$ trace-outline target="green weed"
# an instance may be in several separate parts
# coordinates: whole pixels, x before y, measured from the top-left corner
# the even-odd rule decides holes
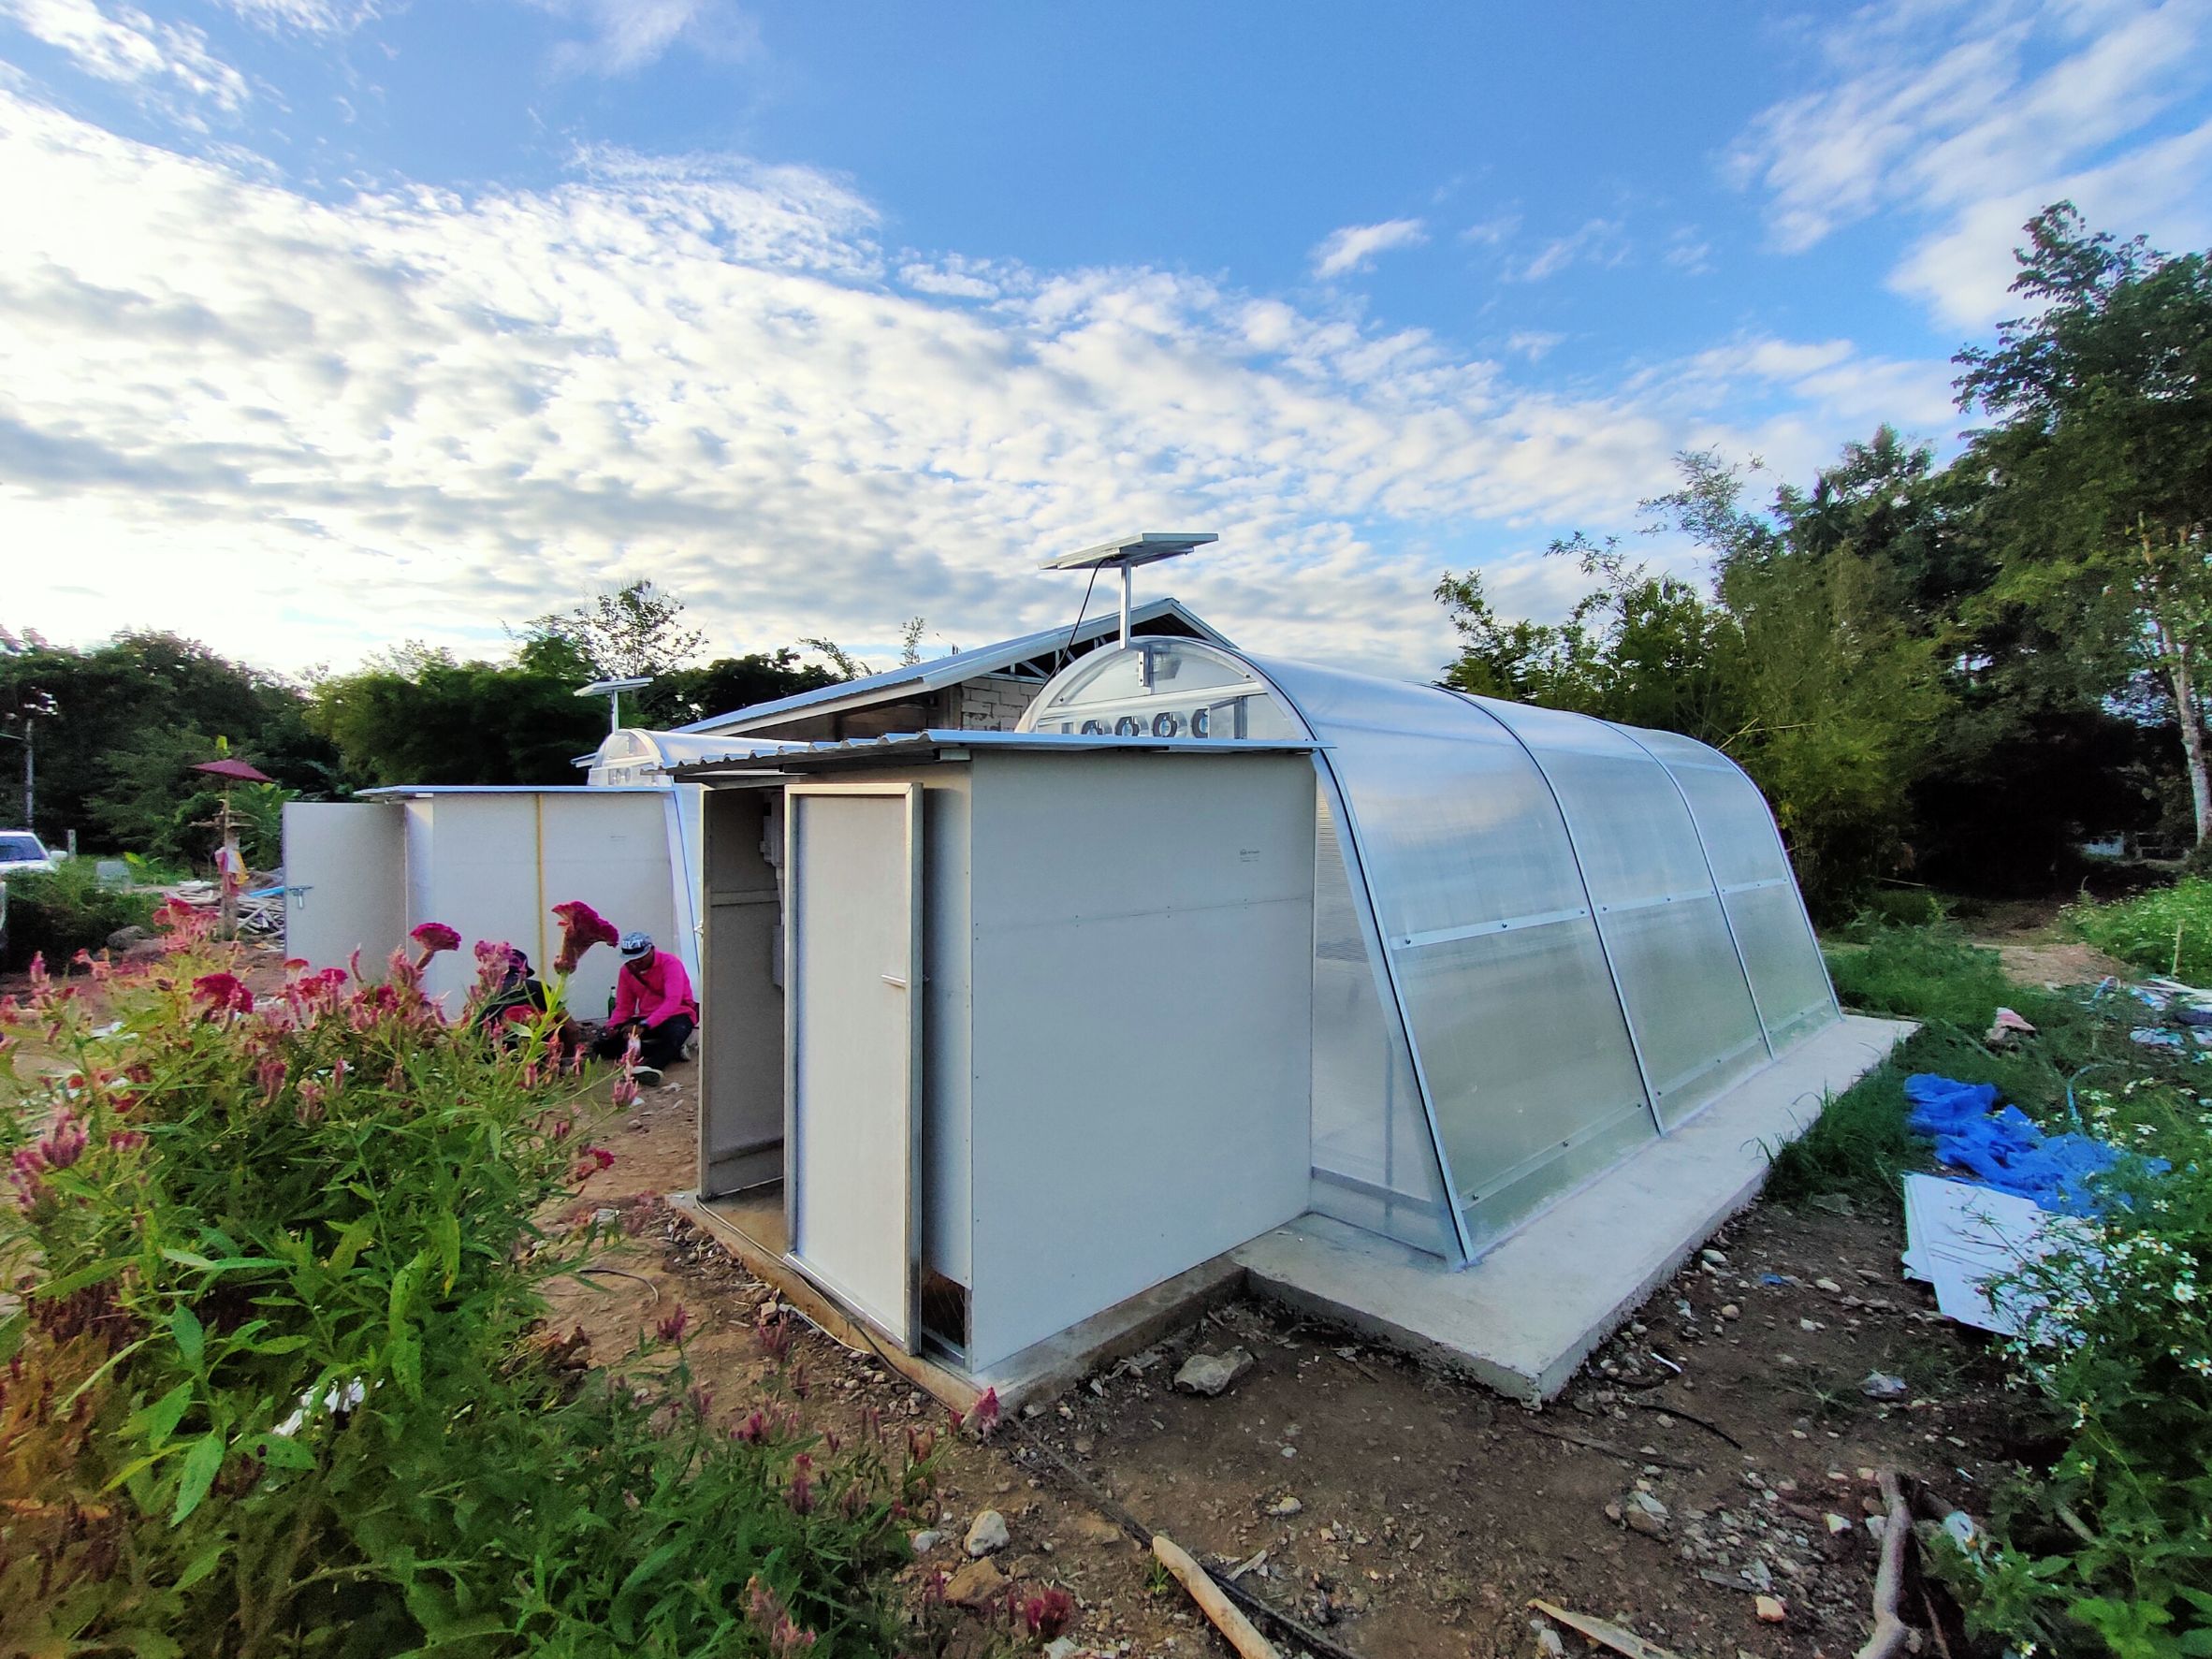
[[[2212,880],[2190,875],[2170,886],[2108,904],[2087,901],[2067,910],[2064,920],[2082,939],[2112,955],[2147,972],[2174,977],[2194,985],[2212,983]]]
[[[889,1575],[908,1559],[906,1507],[926,1497],[934,1446],[928,1430],[889,1433],[873,1415],[846,1445],[809,1434],[781,1394],[716,1405],[684,1367],[685,1310],[663,1309],[645,1354],[614,1377],[580,1378],[548,1362],[541,1287],[585,1264],[594,1235],[543,1233],[535,1221],[612,1156],[582,1143],[582,1083],[553,1046],[553,1025],[507,1038],[445,1019],[402,957],[382,983],[306,972],[257,999],[204,937],[205,921],[171,911],[179,948],[145,978],[108,977],[98,1029],[78,987],[35,978],[27,1010],[0,1004],[0,1024],[33,1025],[69,1072],[19,1082],[0,1049],[0,1148],[9,1181],[0,1210],[0,1278],[13,1290],[0,1342],[0,1652],[197,1656],[450,1654],[865,1659],[903,1646]]]

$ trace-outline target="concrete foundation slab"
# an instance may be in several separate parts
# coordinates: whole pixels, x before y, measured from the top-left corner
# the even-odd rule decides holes
[[[1534,1403],[1556,1395],[1589,1354],[1728,1217],[1754,1199],[1768,1169],[1769,1149],[1797,1137],[1817,1117],[1826,1096],[1843,1092],[1916,1028],[1910,1023],[1851,1015],[1803,1042],[1674,1129],[1553,1205],[1464,1270],[1453,1271],[1437,1259],[1329,1218],[1308,1215],[1232,1252],[1255,1291],[1366,1331],[1382,1340],[1463,1371],[1504,1393]]]
[[[953,1364],[904,1353],[854,1319],[807,1277],[783,1249],[783,1217],[780,1198],[742,1197],[702,1201],[691,1192],[670,1193],[668,1204],[677,1216],[729,1252],[832,1340],[856,1352],[869,1353],[956,1412],[967,1414],[985,1390],[994,1390],[1003,1412],[1057,1396],[1094,1370],[1150,1345],[1244,1289],[1245,1270],[1226,1253],[1175,1275],[974,1375]]]

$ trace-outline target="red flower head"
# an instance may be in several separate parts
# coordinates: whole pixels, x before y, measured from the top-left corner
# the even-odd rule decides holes
[[[811,1512],[815,1504],[812,1476],[812,1459],[803,1452],[794,1458],[792,1477],[788,1493],[788,1505],[793,1512],[803,1516]]]
[[[576,899],[553,907],[552,913],[560,920],[562,930],[562,944],[555,962],[556,970],[564,974],[573,972],[581,957],[589,949],[597,944],[616,945],[620,938],[617,929],[588,904]]]
[[[193,983],[193,998],[207,1004],[211,1012],[234,1011],[240,1013],[251,1013],[255,1005],[254,994],[235,976],[226,970],[197,977]]]
[[[691,1317],[687,1308],[679,1303],[671,1313],[662,1317],[656,1325],[656,1333],[660,1341],[666,1343],[679,1342],[690,1325]]]
[[[1073,1620],[1074,1607],[1070,1592],[1054,1586],[1046,1590],[1040,1595],[1029,1597],[1021,1606],[1021,1615],[1031,1635],[1047,1641],[1055,1639],[1066,1631]]]
[[[732,1437],[745,1444],[759,1444],[768,1438],[772,1431],[768,1420],[758,1407],[730,1430]]]
[[[457,951],[461,943],[459,933],[447,924],[432,921],[422,923],[411,930],[410,937],[422,951],[415,965],[418,969],[426,967],[433,956],[441,953]]]
[[[153,914],[155,929],[169,936],[169,950],[182,950],[207,938],[212,933],[218,918],[213,910],[189,905],[172,896],[165,900]]]
[[[964,1419],[965,1425],[974,1429],[980,1437],[987,1437],[999,1420],[1001,1410],[995,1387],[986,1389]]]

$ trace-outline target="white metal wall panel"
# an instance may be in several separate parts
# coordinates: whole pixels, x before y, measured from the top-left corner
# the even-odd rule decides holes
[[[293,801],[284,807],[283,826],[287,894],[285,911],[286,953],[319,968],[345,966],[356,949],[361,953],[365,968],[378,968],[407,933],[405,817],[398,806],[385,803],[339,804]]]
[[[919,1073],[921,943],[919,904],[923,827],[919,786],[795,785],[787,792],[787,1202],[793,1256],[827,1288],[908,1349],[913,1347],[917,1274],[915,1090]]]
[[[661,793],[578,793],[536,794],[543,875],[528,900],[547,929],[547,941],[557,952],[559,930],[549,907],[572,899],[584,899],[622,932],[642,929],[681,954],[693,946],[678,924],[666,822],[667,803]],[[571,1009],[581,1016],[602,1016],[614,991],[620,960],[615,949],[601,946],[585,955],[571,984]]]
[[[1305,757],[1168,755],[978,756],[972,761],[972,854],[974,889],[972,1143],[974,1217],[970,1366],[979,1370],[1293,1217],[1307,1207],[1310,1162],[1313,772]]]

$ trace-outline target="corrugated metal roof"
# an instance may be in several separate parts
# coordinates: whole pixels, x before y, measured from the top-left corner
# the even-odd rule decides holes
[[[1061,648],[1072,637],[1069,627],[1055,627],[852,680],[841,682],[673,728],[677,733],[738,732],[800,712],[822,712],[890,700],[893,693],[924,694]],[[1202,639],[1226,648],[1231,643],[1171,596],[1147,603],[1131,610],[1132,628],[1171,616],[1192,627]],[[1112,609],[1085,620],[1071,633],[1075,644],[1088,643],[1118,631],[1118,616]]]
[[[855,764],[891,764],[939,757],[950,751],[1047,752],[1125,751],[1208,754],[1309,752],[1324,746],[1310,738],[1256,739],[1215,739],[1131,735],[1026,733],[942,729],[800,745],[735,746],[727,756],[691,761],[671,768],[673,777],[693,779],[723,772],[822,770]]]

